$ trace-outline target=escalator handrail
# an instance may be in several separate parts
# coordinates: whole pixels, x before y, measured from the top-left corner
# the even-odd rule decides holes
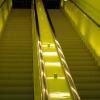
[[[100,24],[97,22],[90,16],[82,9],[72,0],[68,0],[71,2],[83,13],[93,22],[96,26],[100,27]]]
[[[74,100],[81,100],[76,88],[75,84],[70,71],[67,63],[65,57],[63,53],[63,51],[60,45],[55,36],[53,37],[55,37],[55,41],[58,52],[61,60],[62,65],[64,66],[64,70],[65,74],[70,86],[71,91],[73,95]]]
[[[1,9],[2,7],[7,0],[3,0],[0,6]]]

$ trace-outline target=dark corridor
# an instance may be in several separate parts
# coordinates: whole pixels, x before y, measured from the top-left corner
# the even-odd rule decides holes
[[[31,4],[32,0],[13,0],[13,8],[23,8],[30,9],[31,8]]]

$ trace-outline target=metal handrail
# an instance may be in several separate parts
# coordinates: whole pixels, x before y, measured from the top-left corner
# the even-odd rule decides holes
[[[71,73],[68,66],[66,61],[65,58],[64,53],[63,55],[62,49],[58,41],[57,42],[55,35],[54,38],[55,36],[55,41],[58,52],[58,53],[60,57],[61,62],[64,68],[64,71],[67,79],[70,86],[70,87],[74,100],[81,100],[76,88],[75,83],[74,85],[74,81],[70,73]]]
[[[38,41],[39,52],[40,64],[40,69],[41,75],[42,89],[42,99],[44,100],[48,100],[48,95],[47,86],[46,77],[44,69],[44,63],[42,50],[41,45],[41,41]]]
[[[2,7],[6,1],[7,0],[3,0],[3,1],[0,6],[1,9]]]
[[[96,25],[99,27],[100,27],[100,24],[97,22],[90,16],[83,10],[74,2],[72,0],[68,0],[71,2],[83,13]]]
[[[36,1],[34,0],[34,5],[35,15],[35,19],[37,31],[38,35],[37,33],[38,39],[38,46],[39,52],[40,66],[40,74],[41,72],[40,76],[42,85],[42,100],[48,100],[48,93],[47,89],[46,76],[44,70],[44,65],[43,56],[41,43],[40,38],[40,33],[39,29],[38,18],[36,8]]]

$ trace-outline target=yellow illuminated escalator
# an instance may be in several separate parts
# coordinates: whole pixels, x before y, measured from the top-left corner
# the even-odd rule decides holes
[[[32,35],[31,28],[32,30],[31,21],[31,10],[27,9],[12,9],[8,18],[8,20],[3,32],[0,38],[0,100],[33,100],[33,58]]]
[[[48,10],[50,17],[51,21],[55,31],[56,37],[59,41],[64,53],[67,62],[73,78],[75,83],[80,96],[82,100],[99,100],[100,98],[100,69],[93,57],[89,50],[87,48],[83,41],[82,41],[80,37],[76,31],[71,23],[69,18],[64,13],[62,10],[52,9],[54,10]]]

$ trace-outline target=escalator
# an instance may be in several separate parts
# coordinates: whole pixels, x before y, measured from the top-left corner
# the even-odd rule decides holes
[[[67,62],[73,78],[77,89],[80,96],[82,100],[100,100],[100,69],[93,57],[89,50],[87,48],[84,43],[78,35],[78,34],[74,29],[69,19],[61,10],[54,9],[52,10],[48,10],[49,15],[53,26],[55,31],[56,37],[58,40],[62,48]]]
[[[33,56],[32,39],[32,34],[31,29],[32,31],[31,20],[31,10],[27,9],[12,9],[11,13],[10,14],[6,25],[1,37],[0,38],[0,100],[33,100]]]

